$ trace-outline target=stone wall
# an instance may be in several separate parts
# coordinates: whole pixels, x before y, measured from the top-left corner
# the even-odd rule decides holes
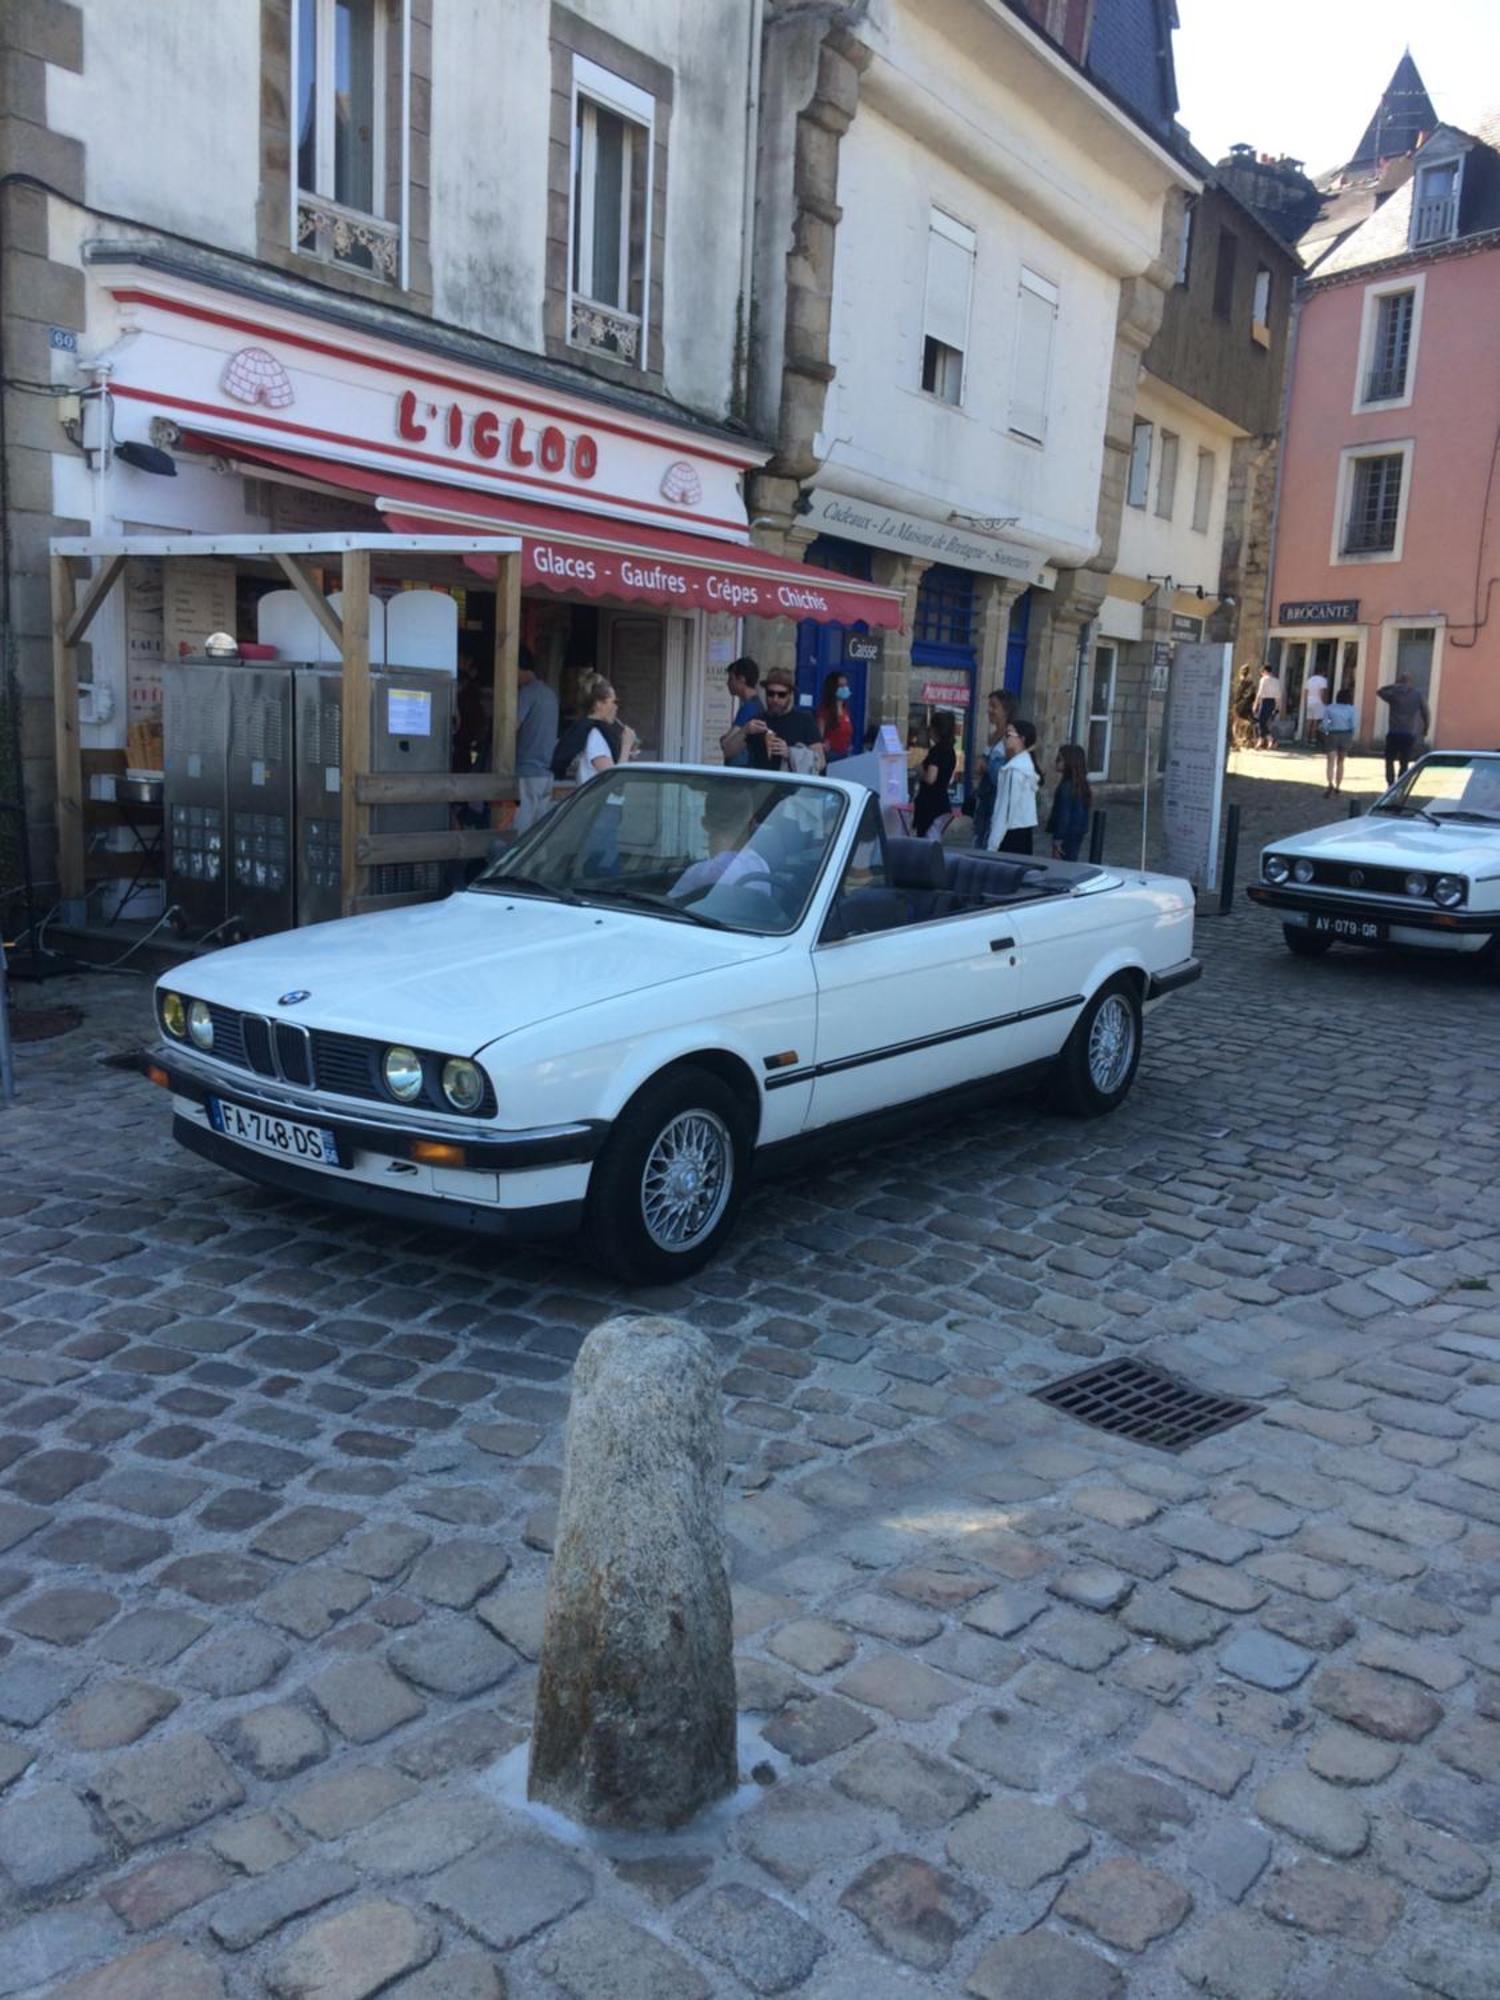
[[[14,890],[22,875],[22,842],[28,838],[37,894],[47,905],[55,896],[54,766],[49,541],[53,535],[86,532],[87,523],[53,514],[52,453],[59,441],[57,399],[49,392],[53,374],[52,329],[80,334],[84,327],[84,279],[77,267],[50,258],[47,197],[38,187],[0,185],[0,360],[3,364],[4,427],[0,506],[4,574],[0,597],[0,912],[15,912]],[[46,65],[81,71],[85,56],[82,11],[65,0],[8,0],[0,9],[0,174],[32,175],[67,198],[81,202],[85,192],[83,147],[47,127]]]

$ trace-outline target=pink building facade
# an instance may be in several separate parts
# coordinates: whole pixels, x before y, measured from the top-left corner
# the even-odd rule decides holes
[[[1413,177],[1319,264],[1303,287],[1293,363],[1274,554],[1269,649],[1300,725],[1308,676],[1322,671],[1335,692],[1348,679],[1354,686],[1361,742],[1380,742],[1387,715],[1375,692],[1402,672],[1427,693],[1435,746],[1500,746],[1500,234],[1500,155],[1483,142],[1442,126],[1418,152]]]

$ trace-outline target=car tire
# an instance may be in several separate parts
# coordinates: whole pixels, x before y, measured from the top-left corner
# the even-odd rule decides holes
[[[725,1083],[702,1068],[684,1067],[649,1082],[623,1110],[591,1175],[586,1222],[587,1241],[592,1255],[613,1275],[630,1284],[664,1283],[697,1271],[712,1258],[733,1227],[747,1184],[751,1149],[750,1121],[741,1102]]]
[[[1283,926],[1283,936],[1287,947],[1295,957],[1309,959],[1323,958],[1331,949],[1333,941],[1331,937],[1314,933],[1302,926],[1287,924]]]
[[[1104,985],[1085,1006],[1058,1060],[1053,1091],[1061,1108],[1073,1117],[1088,1118],[1102,1116],[1116,1109],[1130,1091],[1140,1059],[1143,1021],[1138,982],[1122,976]]]

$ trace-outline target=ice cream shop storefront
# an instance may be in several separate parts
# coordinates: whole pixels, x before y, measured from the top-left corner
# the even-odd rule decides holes
[[[175,550],[181,536],[215,537],[229,551],[247,537],[349,533],[370,542],[370,667],[457,674],[473,665],[489,713],[514,718],[516,662],[524,644],[567,719],[587,671],[608,676],[645,757],[714,762],[730,710],[723,670],[739,651],[744,617],[892,629],[902,623],[902,593],[751,547],[741,480],[767,453],[734,433],[577,389],[556,370],[486,366],[482,344],[432,330],[417,341],[328,320],[273,296],[233,294],[203,279],[121,259],[92,266],[85,462],[59,460],[69,514],[90,521],[95,541],[172,542],[173,555],[128,557],[122,583],[91,621],[89,678],[74,701],[81,754],[123,753],[124,769],[145,776],[164,758],[163,670],[198,654],[215,630],[261,658],[329,657],[328,621],[268,563],[231,554],[193,563]],[[509,604],[492,559],[455,545],[488,534],[520,548]],[[75,541],[67,558],[69,611],[84,599],[104,560]],[[302,572],[337,612],[340,572],[312,550]],[[431,561],[383,563],[379,535],[407,549],[433,538]],[[449,601],[416,617],[400,600],[419,589]],[[496,792],[514,765],[496,734]]]

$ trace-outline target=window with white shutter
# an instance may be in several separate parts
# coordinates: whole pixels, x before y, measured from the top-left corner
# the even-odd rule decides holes
[[[1154,435],[1154,425],[1148,420],[1136,418],[1133,426],[1131,455],[1127,479],[1126,501],[1132,507],[1145,508],[1147,500]]]
[[[967,346],[976,240],[974,231],[936,208],[930,211],[924,322],[922,388],[955,406],[962,401],[965,353]]]
[[[1055,327],[1059,305],[1059,290],[1048,281],[1023,267],[1018,296],[1016,347],[1009,422],[1010,431],[1038,443],[1045,441]]]

